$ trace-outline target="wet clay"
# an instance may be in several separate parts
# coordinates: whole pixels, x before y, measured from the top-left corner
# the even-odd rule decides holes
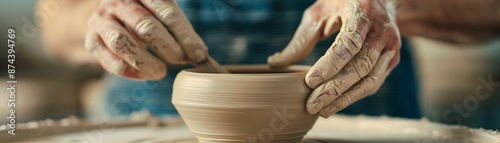
[[[183,71],[178,74],[174,82],[172,102],[189,128],[196,136],[200,143],[225,142],[257,142],[296,143],[301,142],[302,138],[313,126],[318,116],[314,115],[308,114],[305,108],[306,100],[312,90],[304,83],[304,78],[306,73],[310,67],[306,66],[292,66],[286,69],[271,69],[266,65],[256,65],[252,66],[225,66],[232,74],[221,74],[201,73],[193,69]]]

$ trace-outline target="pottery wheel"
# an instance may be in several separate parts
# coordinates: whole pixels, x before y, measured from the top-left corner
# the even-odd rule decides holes
[[[167,140],[169,139],[163,140],[145,140],[138,142],[129,142],[132,143],[167,143],[198,143],[197,139],[195,138],[189,138],[187,139],[177,139]],[[339,143],[338,141],[325,139],[303,139],[305,140],[300,143]]]
[[[473,129],[461,126],[452,126],[430,122],[424,119],[420,120],[416,120],[386,117],[352,116],[340,115],[336,115],[327,119],[319,119],[311,131],[305,137],[303,143],[407,143],[405,142],[418,143],[438,142],[443,143],[468,143],[472,142],[489,143],[496,143],[500,142],[500,134],[496,131],[480,129]],[[146,123],[142,124],[137,121],[132,119],[124,123],[112,122],[112,127],[105,124],[88,124],[83,121],[52,121],[45,123],[38,121],[46,125],[37,125],[37,127],[31,127],[20,124],[15,136],[10,136],[7,134],[0,134],[0,138],[4,139],[8,142],[37,142],[66,143],[70,142],[77,143],[89,143],[93,142],[112,143],[197,143],[194,136],[178,116],[173,120],[150,120]],[[4,132],[4,128],[0,126],[0,131]]]

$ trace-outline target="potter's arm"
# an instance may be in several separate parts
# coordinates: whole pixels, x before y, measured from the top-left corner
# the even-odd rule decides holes
[[[463,43],[471,43],[485,41],[500,35],[500,1],[496,0],[391,0],[398,3],[397,18],[398,24],[401,34],[409,36],[421,36],[454,42]]]
[[[55,11],[54,14],[47,17],[47,24],[41,25],[39,22],[42,38],[46,52],[60,62],[64,62],[68,64],[79,66],[88,65],[98,65],[97,60],[88,52],[84,49],[84,39],[87,28],[87,21],[91,13],[97,6],[100,0],[40,0],[35,11],[48,13],[48,10]]]

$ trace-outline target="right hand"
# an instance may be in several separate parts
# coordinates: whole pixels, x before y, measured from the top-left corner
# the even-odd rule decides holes
[[[159,80],[166,76],[166,65],[163,61],[175,64],[198,63],[206,60],[208,49],[202,40],[197,34],[188,20],[175,1],[171,0],[103,0],[97,9],[93,13],[89,20],[89,30],[86,37],[85,46],[87,50],[97,57],[104,69],[111,73],[129,78],[144,80]],[[146,47],[150,47],[157,57],[147,51]]]
[[[401,45],[400,37],[395,18],[395,5],[394,1],[381,0],[318,0],[310,7],[305,12],[302,20],[293,38],[283,51],[272,56],[268,60],[269,65],[273,67],[286,67],[307,57],[311,52],[315,46],[318,40],[327,38],[339,31],[334,42],[321,58],[313,65],[306,75],[305,82],[313,90],[306,103],[306,109],[311,114],[318,114],[323,117],[328,117],[334,114],[359,100],[375,93],[381,86],[388,75],[395,67],[399,61],[399,52]]]

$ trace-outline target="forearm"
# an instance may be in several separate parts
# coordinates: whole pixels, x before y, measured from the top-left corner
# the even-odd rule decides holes
[[[84,65],[95,64],[95,58],[84,49],[84,41],[87,30],[87,21],[91,13],[97,6],[99,0],[40,0],[37,7],[37,12],[44,12],[44,6],[52,5],[54,7],[51,7],[55,12],[51,15],[47,17],[47,23],[42,25],[39,23],[42,36],[42,41],[46,50],[50,56],[54,57],[56,60],[70,64],[80,66]]]
[[[454,42],[467,43],[480,42],[500,35],[500,1],[496,0],[393,0],[398,4],[397,16],[397,20],[400,30],[403,35],[412,36],[412,35],[428,37]]]

